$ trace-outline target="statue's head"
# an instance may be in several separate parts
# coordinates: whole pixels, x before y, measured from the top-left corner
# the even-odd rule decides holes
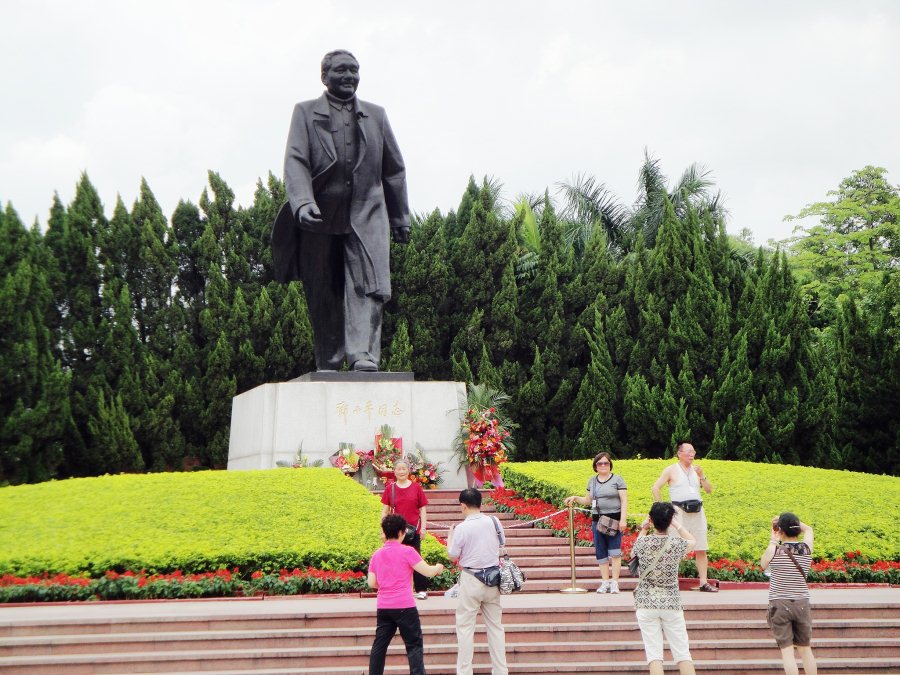
[[[345,99],[351,98],[355,93],[359,83],[359,65],[352,53],[346,50],[334,50],[324,56],[321,63],[321,79],[329,93],[338,98]]]

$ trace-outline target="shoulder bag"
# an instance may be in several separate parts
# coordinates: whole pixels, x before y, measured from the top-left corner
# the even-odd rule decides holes
[[[509,555],[504,553],[499,562],[500,572],[500,576],[499,587],[500,593],[506,595],[521,590],[525,581],[525,575],[515,563],[510,559]],[[500,546],[505,549],[505,542],[502,536],[498,519],[491,515]]]
[[[807,574],[803,570],[801,566],[798,562],[794,556],[792,551],[790,547],[783,545],[777,548],[781,549],[788,556],[800,574],[804,581],[806,581]]]

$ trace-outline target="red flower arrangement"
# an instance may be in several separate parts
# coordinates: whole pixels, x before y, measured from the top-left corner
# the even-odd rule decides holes
[[[494,407],[483,410],[468,408],[463,423],[463,427],[467,434],[465,442],[466,457],[476,479],[483,483],[502,484],[502,479],[498,466],[507,461],[506,441],[510,436],[510,432],[503,427]]]

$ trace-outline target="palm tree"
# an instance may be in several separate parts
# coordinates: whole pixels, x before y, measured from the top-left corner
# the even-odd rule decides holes
[[[596,227],[602,227],[606,235],[609,249],[618,255],[625,254],[631,242],[631,233],[630,228],[631,214],[628,208],[619,203],[614,194],[602,183],[597,182],[594,177],[579,173],[572,183],[558,183],[558,192],[562,194],[565,204],[560,214],[565,226],[567,244],[573,246],[578,254],[583,251]]]
[[[640,232],[648,248],[654,246],[657,232],[662,221],[666,198],[672,203],[678,216],[683,219],[691,208],[702,218],[709,216],[717,223],[724,222],[727,213],[721,203],[720,192],[713,193],[714,184],[710,178],[711,172],[697,163],[690,165],[671,189],[667,185],[667,179],[660,169],[660,162],[645,151],[645,160],[639,172],[637,200],[631,208],[623,206],[606,186],[590,176],[579,174],[572,183],[557,184],[565,202],[562,214],[567,224],[567,241],[578,250],[582,250],[596,226],[602,227],[606,235],[610,251],[621,258],[632,250]]]
[[[645,149],[645,160],[639,172],[638,187],[638,196],[633,208],[630,226],[633,233],[643,232],[645,244],[649,247],[654,246],[658,230],[664,216],[664,204],[666,197],[672,204],[679,219],[686,217],[689,208],[693,209],[699,217],[711,216],[716,223],[724,222],[728,214],[721,203],[721,193],[712,191],[714,184],[710,177],[712,172],[698,163],[691,164],[683,173],[678,182],[670,189],[666,187],[667,180],[660,168],[660,161],[652,157]]]

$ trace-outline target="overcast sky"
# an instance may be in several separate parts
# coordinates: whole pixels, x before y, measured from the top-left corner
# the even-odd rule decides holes
[[[68,205],[81,171],[86,171],[111,214],[118,193],[130,209],[144,176],[169,217],[180,198],[197,201],[212,168],[232,187],[240,204],[250,205],[257,178],[282,172],[284,146],[293,103],[320,95],[319,62],[333,48],[351,49],[362,64],[359,97],[385,106],[406,161],[412,210],[456,209],[470,174],[498,178],[510,199],[523,192],[541,192],[584,172],[607,184],[626,203],[632,203],[645,147],[657,158],[672,181],[693,161],[710,168],[731,215],[729,230],[752,229],[757,244],[789,236],[792,227],[782,217],[822,198],[853,170],[871,164],[887,167],[892,183],[900,183],[900,1],[845,2],[591,2],[378,2],[226,1],[55,2],[0,0],[0,203],[11,202],[25,222],[45,221],[55,190]]]

